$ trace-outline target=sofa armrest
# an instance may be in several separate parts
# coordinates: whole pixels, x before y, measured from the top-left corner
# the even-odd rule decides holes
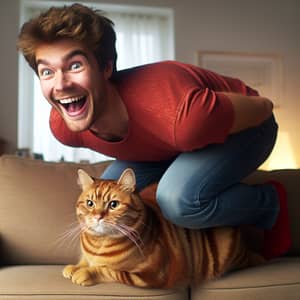
[[[283,169],[281,170],[265,171],[259,170],[255,172],[245,179],[245,183],[255,184],[259,184],[264,183],[270,180],[274,180],[278,181],[283,184],[286,190],[287,194],[288,208],[289,212],[289,216],[291,228],[292,242],[292,246],[288,254],[293,255],[300,255],[300,169]]]

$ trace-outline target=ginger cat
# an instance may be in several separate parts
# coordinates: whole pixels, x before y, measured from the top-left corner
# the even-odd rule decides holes
[[[247,249],[242,240],[240,230],[232,227],[225,227],[197,230],[181,228],[171,223],[164,218],[155,200],[156,185],[151,185],[138,194],[135,190],[135,173],[130,169],[126,169],[121,176],[118,181],[94,179],[82,170],[78,171],[80,184],[83,190],[77,202],[76,211],[81,228],[80,239],[82,255],[81,259],[77,265],[67,265],[63,271],[63,276],[72,280],[72,282],[80,285],[87,286],[105,282],[118,282],[139,287],[156,288],[170,288],[197,284],[207,280],[219,277],[223,274],[234,269],[257,265],[265,261],[260,255],[253,253]]]

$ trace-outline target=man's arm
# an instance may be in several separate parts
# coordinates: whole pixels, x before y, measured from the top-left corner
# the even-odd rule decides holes
[[[247,96],[239,94],[232,93],[228,93],[224,92],[223,94],[228,97],[231,102],[233,106],[234,114],[234,119],[233,124],[230,131],[230,134],[238,132],[248,128],[257,126],[267,119],[272,115],[273,107],[273,103],[268,99],[264,97],[258,96]]]

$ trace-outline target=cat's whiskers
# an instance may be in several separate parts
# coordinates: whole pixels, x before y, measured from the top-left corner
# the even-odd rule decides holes
[[[144,246],[144,244],[143,240],[142,240],[140,235],[137,230],[131,227],[126,225],[127,224],[119,224],[116,226],[120,226],[123,229],[129,234],[137,241],[143,246]]]
[[[77,231],[78,224],[77,220],[75,223],[75,221],[69,224],[67,229],[59,235],[58,239],[56,240],[60,241],[58,240],[63,240],[67,237],[71,235],[76,229]]]
[[[122,228],[120,225],[111,223],[112,222],[105,222],[108,224],[112,227],[118,231],[124,236],[125,236],[131,240],[135,245],[139,251],[142,257],[144,257],[144,254],[140,244],[144,245],[142,240],[140,236],[136,231],[135,234],[132,233],[133,229],[125,225]]]
[[[71,245],[79,236],[80,232],[81,231],[76,228],[78,227],[75,227],[72,229],[67,230],[60,235],[56,240],[57,246],[62,246],[66,244]]]
[[[55,247],[62,247],[66,245],[67,243],[68,247],[72,247],[75,241],[76,242],[77,242],[81,233],[84,229],[83,226],[76,221],[77,222],[73,222],[68,225],[69,228],[67,229],[61,234],[58,237],[54,242]]]

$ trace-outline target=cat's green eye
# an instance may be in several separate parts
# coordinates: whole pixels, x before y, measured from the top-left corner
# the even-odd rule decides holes
[[[108,207],[109,205],[109,208],[113,210],[114,209],[118,207],[119,205],[119,201],[115,200],[111,200],[113,201],[110,201]]]
[[[86,203],[88,207],[93,207],[94,206],[94,202],[91,200],[87,200]]]

